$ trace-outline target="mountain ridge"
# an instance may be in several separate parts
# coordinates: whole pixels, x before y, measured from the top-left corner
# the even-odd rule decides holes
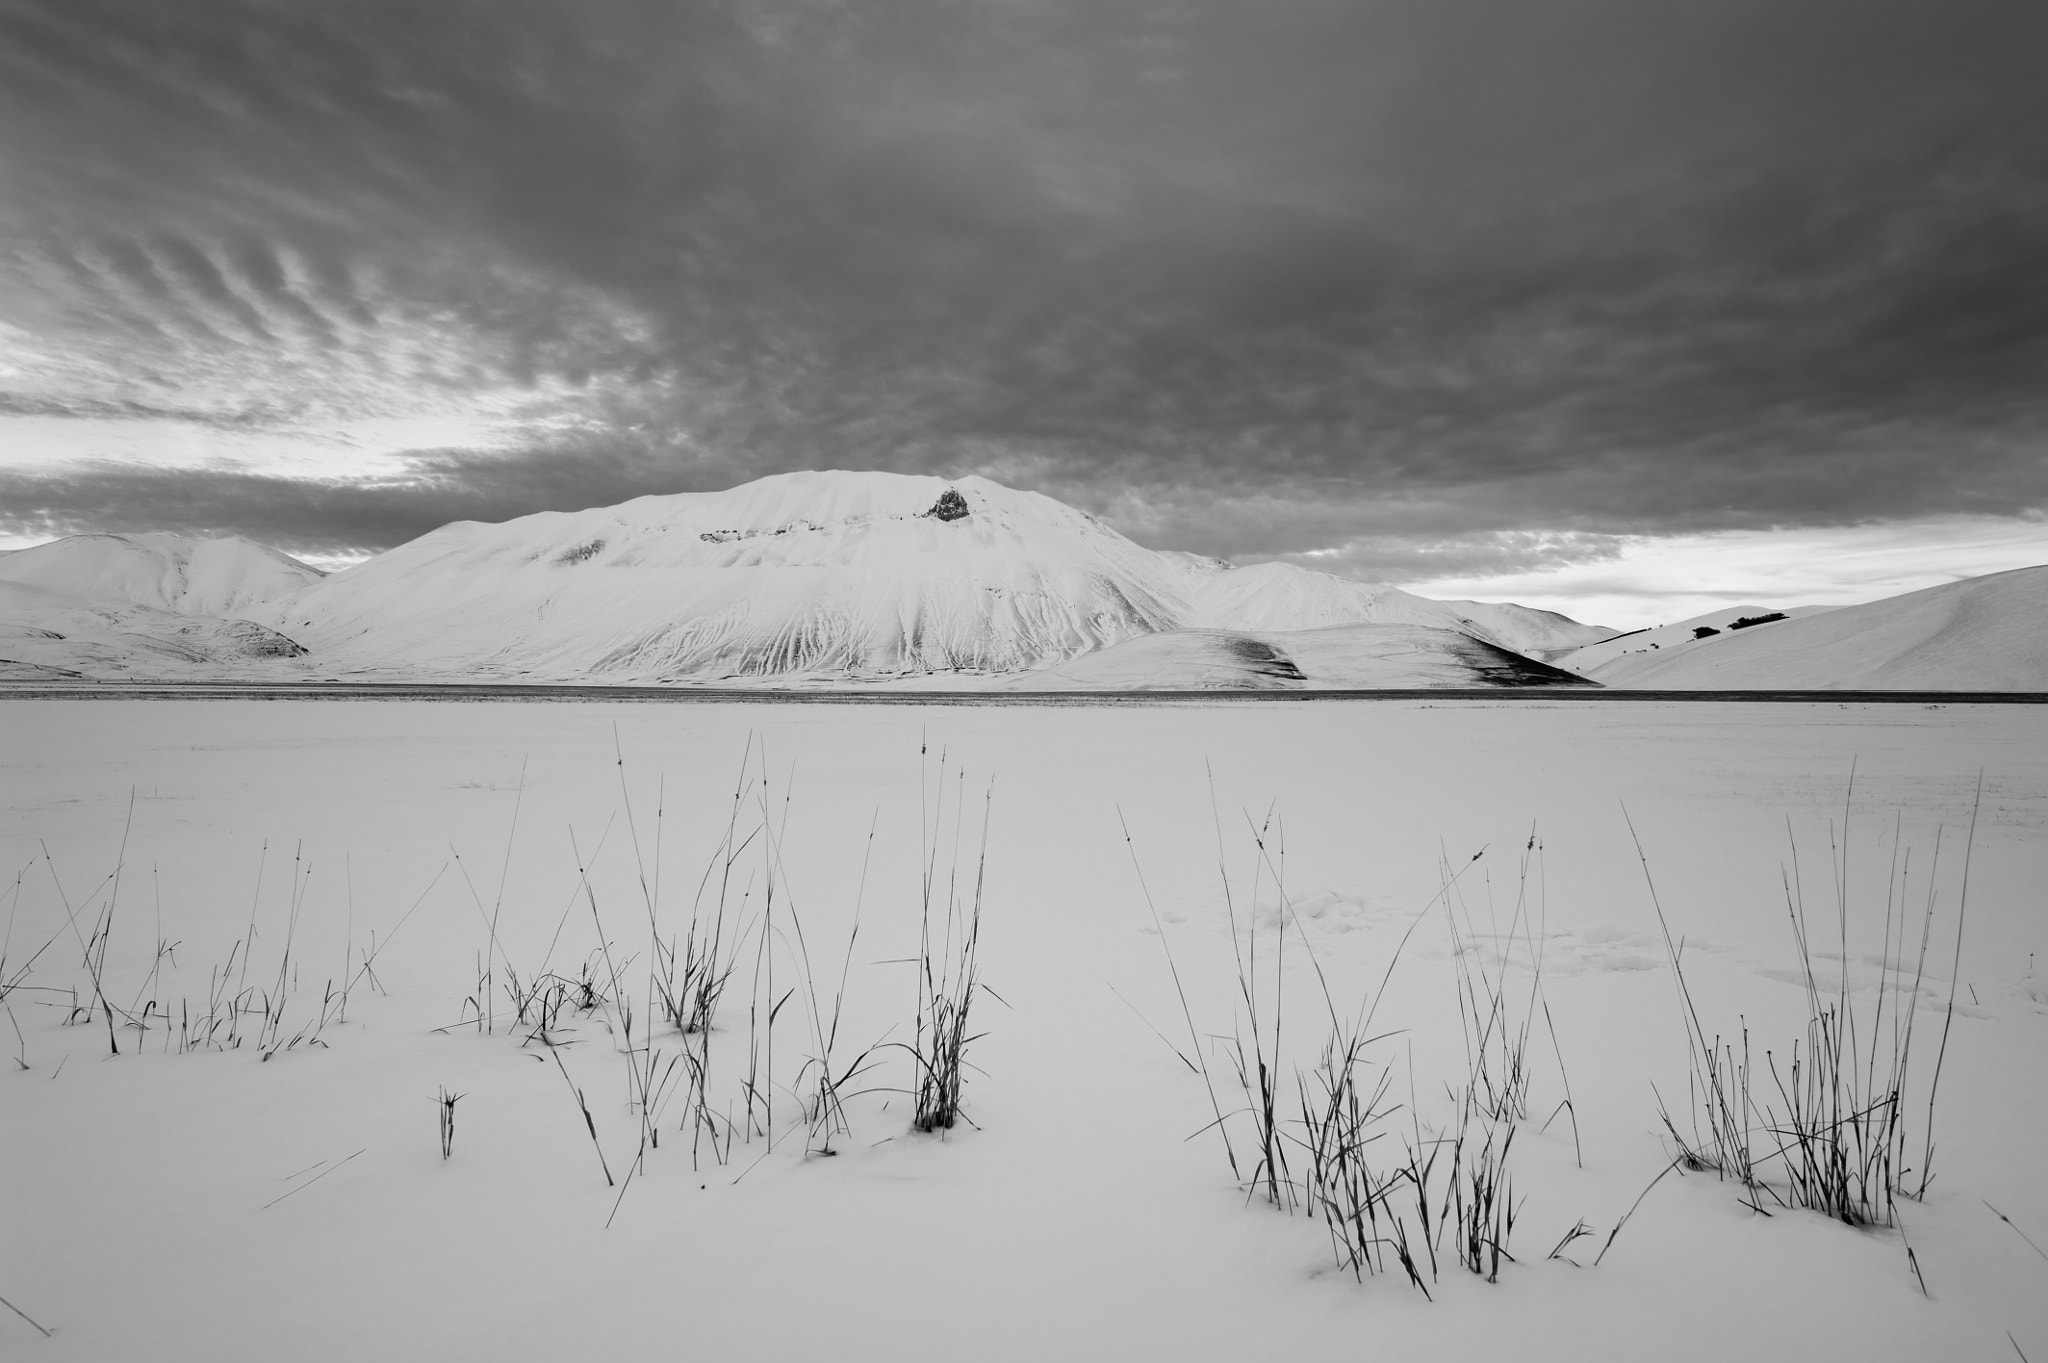
[[[610,506],[450,524],[332,575],[248,540],[154,533],[79,535],[0,556],[0,671],[16,675],[325,675],[781,685],[1362,687],[1595,684],[1680,689],[2048,689],[2048,568],[2013,570],[1847,608],[1732,607],[1626,635],[1518,604],[1437,600],[1284,562],[1248,564],[1139,545],[1085,511],[983,478],[828,470],[775,475],[717,492],[653,494]]]
[[[514,675],[711,681],[770,676],[879,678],[943,672],[1026,673],[1145,635],[1192,627],[1252,632],[1346,624],[1413,624],[1458,630],[1507,650],[1590,641],[1612,631],[1509,605],[1479,613],[1281,563],[1239,568],[1185,553],[1145,549],[1082,510],[984,478],[833,471],[778,474],[720,492],[652,495],[609,507],[443,527],[275,603],[263,621],[350,666],[416,665]]]

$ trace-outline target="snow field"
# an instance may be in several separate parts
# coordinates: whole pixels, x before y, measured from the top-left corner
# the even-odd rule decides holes
[[[2039,901],[2048,760],[2031,708],[1493,703],[946,710],[670,705],[13,702],[3,705],[7,968],[56,938],[7,1001],[24,1038],[0,1103],[0,1293],[57,1334],[0,1315],[10,1357],[329,1358],[513,1355],[646,1344],[723,1355],[892,1357],[938,1346],[975,1357],[1254,1357],[1372,1347],[1424,1358],[1511,1351],[1534,1358],[1987,1356],[2048,1341],[2047,1267],[1983,1202],[2046,1242],[2048,1187],[2036,1146],[2048,1103]],[[466,1021],[495,904],[502,959],[579,972],[605,934],[638,1010],[651,954],[637,861],[652,870],[659,818],[662,935],[682,934],[748,751],[764,752],[783,889],[765,999],[809,978],[829,1012],[857,900],[861,921],[844,987],[846,1052],[911,1038],[923,868],[951,871],[953,829],[932,818],[937,753],[964,808],[963,894],[983,783],[994,780],[979,970],[1000,997],[975,1000],[962,1128],[916,1135],[901,1093],[854,1095],[837,1156],[805,1156],[799,1097],[777,1093],[777,1133],[692,1162],[678,1105],[625,1195],[607,1186],[560,1062],[587,1098],[608,1164],[623,1175],[641,1135],[613,1009],[565,1018],[555,1051]],[[1797,1212],[1758,1217],[1713,1175],[1670,1176],[1648,1194],[1597,1270],[1543,1259],[1580,1219],[1596,1231],[1566,1252],[1585,1262],[1670,1156],[1650,1089],[1684,1094],[1687,1038],[1621,804],[1639,832],[1702,1014],[1790,1044],[1806,1019],[1780,877],[1789,820],[1813,901],[1853,760],[1851,890],[1851,984],[1871,987],[1895,832],[1921,880],[1940,826],[1936,943],[1953,928],[1962,829],[1985,771],[1930,1197],[1902,1211],[1932,1297],[1915,1285],[1899,1237]],[[1341,1009],[1374,997],[1399,943],[1369,1055],[1436,1126],[1468,1072],[1440,863],[1456,865],[1467,962],[1499,959],[1535,826],[1545,983],[1581,1137],[1550,1115],[1565,1088],[1539,1023],[1528,1107],[1508,1164],[1521,1212],[1498,1285],[1448,1268],[1428,1302],[1393,1273],[1353,1282],[1318,1222],[1247,1203],[1223,1159],[1161,944],[1170,946],[1224,1106],[1238,987],[1229,914],[1287,950],[1278,967],[1286,1093],[1329,1029],[1309,945]],[[314,1047],[177,1054],[176,1032],[122,1030],[123,1057],[28,986],[90,986],[48,871],[79,906],[117,862],[125,867],[107,954],[110,997],[205,998],[211,972],[257,923],[249,978],[274,977],[288,928],[299,965],[283,1031],[289,1036],[376,932],[378,990],[360,985]],[[711,1042],[711,1093],[738,1109],[752,961],[736,974]],[[773,1029],[778,1085],[816,1048],[801,993]],[[1255,878],[1249,818],[1283,854],[1287,904]],[[433,1097],[460,1091],[451,1159],[441,1160]],[[1939,1023],[1949,973],[1943,944],[1918,1023]],[[874,1082],[906,1087],[908,1057],[885,1049]],[[157,939],[180,945],[151,984]]]

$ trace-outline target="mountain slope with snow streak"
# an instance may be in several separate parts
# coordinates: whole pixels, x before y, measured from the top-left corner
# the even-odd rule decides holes
[[[1297,630],[1239,631],[1205,628],[1175,630],[1135,638],[1034,673],[1006,679],[1002,689],[1025,691],[1146,690],[1352,690],[1556,686],[1589,687],[1595,683],[1455,630],[1421,625],[1366,623]]]
[[[1647,689],[1814,689],[2048,691],[2048,565],[1970,578],[1890,598],[1758,626],[1705,639],[1695,646],[1622,655],[1588,671],[1602,685]]]

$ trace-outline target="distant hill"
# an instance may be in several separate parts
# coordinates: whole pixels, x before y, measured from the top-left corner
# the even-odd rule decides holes
[[[180,615],[238,618],[297,592],[323,577],[319,571],[271,548],[238,537],[198,538],[164,532],[131,534],[92,534],[72,536],[0,556],[0,582],[35,588],[93,604],[137,606]]]
[[[321,579],[319,571],[253,541],[233,537],[202,539],[168,533],[78,535],[0,556],[0,679],[39,680],[68,677],[205,679],[242,676],[293,677],[276,664],[306,653],[294,640],[247,617]]]
[[[1458,631],[1516,653],[1531,654],[1583,646],[1616,633],[1609,628],[1579,623],[1559,614],[1516,605],[1432,600],[1388,586],[1369,584],[1284,563],[1267,563],[1238,568],[1224,567],[1199,577],[1185,622],[1187,626],[1243,631],[1298,630],[1353,624],[1403,624]]]
[[[1617,656],[1586,671],[1602,685],[1647,689],[1918,689],[1927,690],[2048,691],[2048,567],[2031,567],[1957,581],[1912,593],[1711,636],[1695,644]],[[1591,649],[1562,660],[1569,664]]]
[[[0,580],[0,679],[45,680],[57,677],[209,679],[227,676],[261,676],[290,681],[298,673],[278,670],[276,662],[303,656],[305,649],[277,631],[247,620],[175,612],[119,602],[95,602],[25,584]]]

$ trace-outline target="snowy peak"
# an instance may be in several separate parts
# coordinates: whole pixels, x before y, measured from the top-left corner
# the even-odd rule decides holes
[[[575,512],[543,512],[496,524],[458,521],[371,560],[423,562],[456,552],[474,563],[490,561],[558,567],[848,566],[881,547],[957,547],[964,537],[986,541],[996,531],[1032,538],[1055,532],[1135,550],[1136,546],[1086,514],[1035,493],[1015,491],[977,477],[950,480],[927,476],[832,471],[781,474],[721,492],[649,495],[614,506]]]
[[[77,602],[141,607],[180,615],[238,617],[254,612],[321,579],[319,571],[275,550],[238,537],[196,538],[165,532],[130,534],[91,534],[70,537],[0,556],[0,582],[35,589]]]
[[[779,475],[723,492],[644,497],[613,507],[524,517],[499,525],[452,525],[317,584],[278,613],[281,629],[365,667],[411,661],[435,668],[543,675],[711,679],[772,675],[883,676],[940,671],[1017,672],[1175,624],[1184,608],[1184,574],[1084,513],[983,479],[829,472]]]

